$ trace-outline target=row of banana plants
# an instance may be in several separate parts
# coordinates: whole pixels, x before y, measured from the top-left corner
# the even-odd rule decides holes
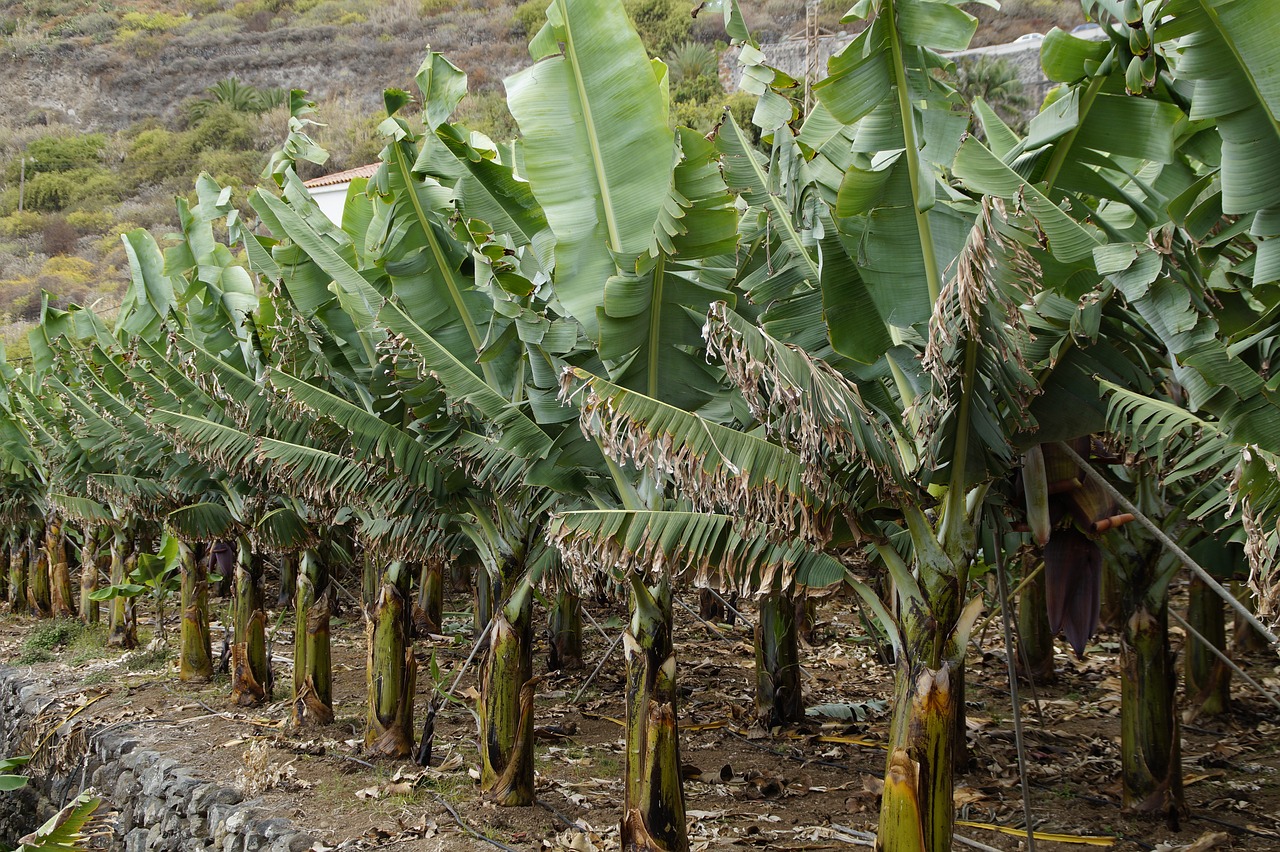
[[[951,0],[860,0],[848,14],[866,27],[831,63],[811,112],[798,114],[794,80],[768,66],[733,0],[719,4],[757,108],[747,129],[728,115],[709,138],[669,124],[668,80],[614,0],[554,0],[529,47],[534,63],[505,82],[520,138],[499,144],[449,122],[467,78],[441,55],[430,54],[417,75],[422,123],[406,120],[410,94],[388,90],[379,172],[352,185],[340,225],[327,220],[296,176],[296,161],[324,158],[306,134],[309,104],[294,92],[290,135],[243,218],[225,189],[202,176],[192,203],[179,200],[182,237],[165,251],[143,231],[125,235],[133,286],[112,326],[88,310],[44,310],[30,370],[5,366],[5,511],[17,527],[47,513],[110,529],[112,586],[123,584],[137,525],[159,530],[182,575],[183,674],[208,675],[208,562],[233,579],[232,700],[262,702],[270,688],[262,578],[264,553],[296,553],[294,717],[299,724],[332,720],[327,641],[331,567],[354,556],[363,559],[369,642],[367,752],[397,758],[415,751],[411,581],[463,550],[478,562],[486,649],[479,676],[481,789],[501,805],[533,803],[533,600],[539,585],[571,601],[584,584],[628,591],[625,849],[688,849],[680,771],[672,593],[683,580],[771,600],[798,587],[848,583],[863,600],[895,654],[895,690],[878,844],[887,850],[949,850],[967,648],[983,599],[971,574],[1026,541],[1044,549],[1047,616],[1080,650],[1097,623],[1103,554],[1113,554],[1122,592],[1126,804],[1173,815],[1182,810],[1165,611],[1177,561],[1128,519],[1141,513],[1191,543],[1237,538],[1247,552],[1261,616],[1274,617],[1280,415],[1267,377],[1279,299],[1273,204],[1280,133],[1270,47],[1280,23],[1256,0],[1085,0],[1109,38],[1092,43],[1055,30],[1043,42],[1042,65],[1057,87],[1020,137],[980,101],[966,103],[948,83],[948,52],[967,48],[978,22]],[[798,697],[787,619],[762,606],[760,634],[775,721],[793,720]],[[64,571],[34,570],[51,607],[72,599]],[[1084,487],[1097,466],[1139,512]],[[112,600],[112,633],[128,631],[127,602]]]

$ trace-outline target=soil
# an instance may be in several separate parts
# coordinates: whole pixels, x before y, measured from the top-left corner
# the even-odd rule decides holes
[[[246,785],[273,810],[322,840],[316,849],[617,849],[623,761],[623,665],[619,648],[589,677],[620,629],[626,614],[618,605],[586,604],[602,630],[587,626],[585,668],[550,675],[538,685],[538,808],[498,808],[479,801],[473,714],[474,664],[459,682],[463,704],[446,704],[437,718],[433,769],[407,762],[367,762],[361,756],[365,691],[364,630],[358,610],[349,606],[332,630],[336,723],[321,729],[291,730],[287,700],[246,711],[228,707],[225,676],[206,686],[179,683],[171,661],[151,670],[131,671],[165,655],[138,651],[123,656],[81,640],[57,652],[57,660],[31,665],[33,676],[52,681],[69,708],[92,701],[80,716],[100,724],[130,725],[147,747],[164,752],[211,780]],[[865,833],[875,830],[892,675],[867,640],[853,602],[835,597],[821,606],[817,645],[803,648],[807,706],[842,703],[852,715],[845,721],[814,714],[799,729],[763,731],[753,725],[753,654],[749,626],[710,626],[693,615],[697,604],[676,607],[681,690],[682,758],[687,765],[685,789],[693,850],[740,848],[815,850],[867,845]],[[1084,661],[1059,654],[1057,684],[1022,693],[1032,816],[1038,831],[1069,836],[1036,842],[1042,852],[1078,849],[1087,836],[1118,850],[1280,850],[1280,713],[1236,677],[1230,714],[1183,725],[1184,776],[1190,815],[1179,824],[1121,814],[1119,782],[1120,700],[1115,636],[1097,636]],[[1004,851],[1026,847],[1004,652],[997,618],[982,638],[982,656],[972,655],[967,680],[969,771],[957,779],[958,835]],[[443,638],[419,642],[418,721],[433,691],[432,657],[443,685],[451,684],[471,649],[469,601],[451,591]],[[274,620],[276,697],[287,697],[291,675],[291,617]],[[0,661],[14,662],[36,620],[0,615]],[[1253,677],[1280,694],[1280,665],[1265,650],[1240,660]],[[540,640],[538,668],[545,668],[545,641]],[[215,652],[222,630],[214,625]]]

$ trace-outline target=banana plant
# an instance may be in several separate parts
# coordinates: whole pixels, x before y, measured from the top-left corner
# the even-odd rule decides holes
[[[591,370],[621,385],[694,410],[722,396],[715,371],[695,357],[701,317],[713,300],[734,300],[723,271],[732,269],[737,240],[734,202],[719,171],[717,151],[698,134],[668,126],[669,96],[665,65],[649,58],[620,3],[559,0],[548,5],[546,22],[529,44],[535,63],[506,80],[509,107],[521,130],[523,173],[554,237],[554,296],[590,339],[602,364]],[[632,617],[625,647],[629,676],[627,785],[622,829],[624,845],[640,848],[680,848],[685,836],[675,717],[675,665],[671,640],[671,579],[660,566],[641,571],[635,562],[614,578],[632,591]],[[609,461],[616,504],[633,510],[662,508],[662,478],[626,472]],[[574,567],[588,576],[613,565],[579,560]]]
[[[1166,485],[1178,490],[1198,523],[1227,512],[1226,523],[1243,522],[1244,507],[1263,521],[1253,526],[1253,580],[1264,614],[1275,597],[1267,541],[1274,542],[1273,475],[1256,459],[1275,452],[1276,412],[1266,393],[1263,375],[1271,346],[1265,333],[1274,305],[1274,245],[1268,245],[1272,177],[1253,157],[1278,145],[1273,73],[1256,61],[1257,38],[1275,25],[1257,4],[1105,2],[1085,4],[1111,38],[1092,44],[1055,30],[1046,37],[1041,56],[1047,75],[1064,84],[1021,139],[992,121],[998,165],[972,156],[958,169],[968,184],[1008,197],[1030,183],[1055,202],[1091,219],[1108,235],[1108,244],[1094,247],[1091,267],[1072,272],[1090,306],[1069,321],[1081,329],[1103,327],[1102,342],[1138,341],[1112,355],[1075,334],[1036,409],[1071,408],[1076,413],[1061,425],[1080,435],[1107,427],[1137,451],[1151,454]],[[1118,597],[1128,604],[1119,621],[1156,626],[1122,645],[1131,675],[1163,673],[1165,680],[1145,692],[1165,700],[1134,702],[1123,713],[1137,722],[1125,728],[1122,748],[1125,807],[1162,812],[1184,809],[1175,766],[1158,757],[1176,737],[1177,714],[1164,625],[1166,575],[1156,569],[1131,571]],[[1202,422],[1214,436],[1190,450],[1171,437]],[[1105,377],[1100,397],[1079,380],[1084,372]],[[1131,381],[1133,371],[1162,376],[1164,392],[1155,383]],[[1127,377],[1094,366],[1131,362]],[[1159,731],[1161,739],[1152,742],[1142,731]]]
[[[891,849],[902,838],[949,838],[952,817],[950,761],[956,708],[952,690],[980,597],[965,601],[965,574],[978,549],[977,514],[992,477],[1007,469],[1014,455],[1006,436],[1027,424],[1026,408],[1035,384],[1022,366],[1024,337],[1014,311],[1027,299],[1018,280],[1030,270],[1024,234],[995,202],[985,206],[935,312],[924,357],[930,371],[915,404],[922,432],[907,435],[894,417],[868,403],[858,385],[802,350],[787,347],[722,304],[713,306],[707,324],[708,347],[766,429],[762,434],[739,432],[581,374],[585,430],[612,439],[604,447],[618,462],[672,471],[677,493],[693,502],[693,512],[608,525],[589,513],[563,516],[560,537],[645,554],[644,547],[662,548],[683,561],[707,559],[696,550],[699,512],[735,512],[738,519],[734,535],[764,553],[772,540],[795,548],[764,576],[794,572],[804,557],[818,559],[834,543],[871,539],[893,578],[897,601],[882,601],[862,582],[856,586],[883,620],[897,652],[897,711],[892,727],[880,841]],[[892,547],[875,514],[893,516],[912,542],[911,567]],[[943,476],[950,484],[932,518],[923,509],[938,503],[927,487]]]

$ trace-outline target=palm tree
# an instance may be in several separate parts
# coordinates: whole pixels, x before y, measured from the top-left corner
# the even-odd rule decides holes
[[[1007,59],[983,55],[975,59],[967,57],[957,60],[954,86],[967,103],[972,103],[981,100],[984,106],[991,109],[1014,133],[1024,133],[1030,110],[1035,106],[1031,97],[1026,93],[1015,66]],[[979,126],[975,131],[979,138],[984,138]]]

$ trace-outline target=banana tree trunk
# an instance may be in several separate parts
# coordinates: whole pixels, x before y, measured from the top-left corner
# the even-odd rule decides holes
[[[494,614],[489,636],[489,644],[480,674],[480,692],[481,791],[486,798],[501,806],[526,806],[534,803],[534,759],[533,738],[534,682],[532,676],[532,598],[523,594],[513,613],[501,608]]]
[[[1024,585],[1018,605],[1017,669],[1024,678],[1037,685],[1052,684],[1056,679],[1053,635],[1049,624],[1044,573],[1042,571]]]
[[[1123,808],[1128,811],[1168,815],[1173,820],[1186,809],[1182,786],[1179,719],[1176,710],[1176,675],[1167,633],[1167,602],[1154,610],[1141,602],[1128,614],[1121,633],[1121,662],[1122,698],[1121,705]]]
[[[362,565],[361,586],[361,601],[366,612],[370,611],[378,597],[381,585],[381,574],[376,560],[370,555],[366,554]]]
[[[132,599],[118,595],[110,600],[109,619],[108,645],[128,649],[136,648],[138,644],[135,621],[133,615]],[[129,536],[125,527],[116,527],[113,532],[111,547],[110,580],[111,585],[120,585],[124,583],[128,573],[129,560],[133,557],[126,552],[129,545]]]
[[[473,621],[473,635],[480,636],[488,626],[494,615],[495,582],[487,569],[481,566],[474,571],[474,598]]]
[[[213,671],[208,610],[208,581],[205,561],[197,556],[186,542],[178,541],[181,584],[180,664],[179,675],[181,681],[201,680],[206,681],[212,678]]]
[[[1262,652],[1268,650],[1269,644],[1266,637],[1237,613],[1233,618],[1233,637],[1232,647],[1235,652],[1242,654]],[[1252,611],[1255,606],[1253,594],[1244,582],[1236,581],[1231,584],[1232,595]]]
[[[714,623],[725,622],[727,613],[725,606],[712,589],[704,587],[698,590],[698,608],[699,616],[706,621]]]
[[[1099,626],[1118,631],[1122,623],[1123,617],[1123,583],[1112,560],[1104,559],[1100,579],[1100,603]]]
[[[419,579],[419,586],[413,616],[413,622],[416,633],[421,637],[442,632],[444,562],[438,559],[428,559],[422,563]]]
[[[298,570],[298,561],[297,554],[292,552],[279,555],[279,561],[280,584],[276,609],[285,610],[294,603]]]
[[[759,601],[755,640],[756,709],[758,722],[767,729],[794,724],[804,719],[804,706],[800,676],[799,649],[795,603],[789,590],[763,596]]]
[[[624,635],[627,676],[626,778],[621,829],[621,847],[626,852],[686,852],[689,848],[681,770],[677,717],[676,660],[672,643],[672,594],[668,579],[663,575],[652,587],[636,576],[631,579],[633,594],[631,623]]]
[[[1188,635],[1184,649],[1185,661],[1185,679],[1188,707],[1184,714],[1187,719],[1217,716],[1229,710],[1231,670],[1226,664],[1197,638]],[[1224,609],[1224,602],[1196,575],[1190,582],[1187,622],[1221,652],[1227,654]]]
[[[28,584],[28,598],[29,608],[33,615],[42,618],[51,616],[51,591],[47,553],[41,543],[43,532],[43,523],[32,533],[27,546],[30,553]]]
[[[27,564],[25,552],[21,542],[15,539],[11,539],[9,550],[9,559],[8,563],[9,579],[8,598],[11,612],[18,613],[23,613],[27,611],[28,602],[27,597]]]
[[[88,523],[85,528],[80,560],[80,590],[79,611],[81,621],[87,624],[97,624],[100,619],[100,603],[92,599],[91,595],[97,590],[98,577],[99,534],[101,527]]]
[[[11,565],[11,555],[12,543],[6,543],[2,551],[0,551],[0,566],[0,601],[8,601],[9,597]]]
[[[259,554],[252,553],[248,540],[242,537],[239,543],[238,559],[235,568],[235,590],[233,644],[231,650],[231,701],[238,706],[251,706],[263,703],[270,698],[268,663],[266,649],[264,598],[262,583],[262,560]]]
[[[331,593],[327,567],[314,550],[307,549],[302,555],[297,578],[296,599],[293,724],[299,727],[310,724],[325,725],[333,722],[332,679],[330,644],[330,608],[328,599]]]
[[[374,604],[367,609],[366,628],[368,644],[368,708],[365,738],[366,753],[376,757],[404,758],[412,755],[414,742],[413,715],[417,665],[409,638],[410,611],[407,600],[410,573],[402,562],[392,562],[384,574]]]
[[[564,589],[557,593],[549,614],[549,629],[550,635],[548,668],[552,671],[575,669],[581,667],[583,662],[582,633],[582,613],[581,600],[575,589]]]
[[[46,557],[48,561],[50,585],[50,606],[53,616],[59,618],[75,618],[76,614],[74,606],[75,596],[72,586],[66,546],[62,522],[50,519],[46,526],[45,543]]]
[[[882,852],[948,852],[952,849],[954,755],[957,703],[953,687],[961,663],[945,660],[937,670],[923,663],[900,659],[897,663],[893,719],[891,723],[885,781],[876,849]]]

